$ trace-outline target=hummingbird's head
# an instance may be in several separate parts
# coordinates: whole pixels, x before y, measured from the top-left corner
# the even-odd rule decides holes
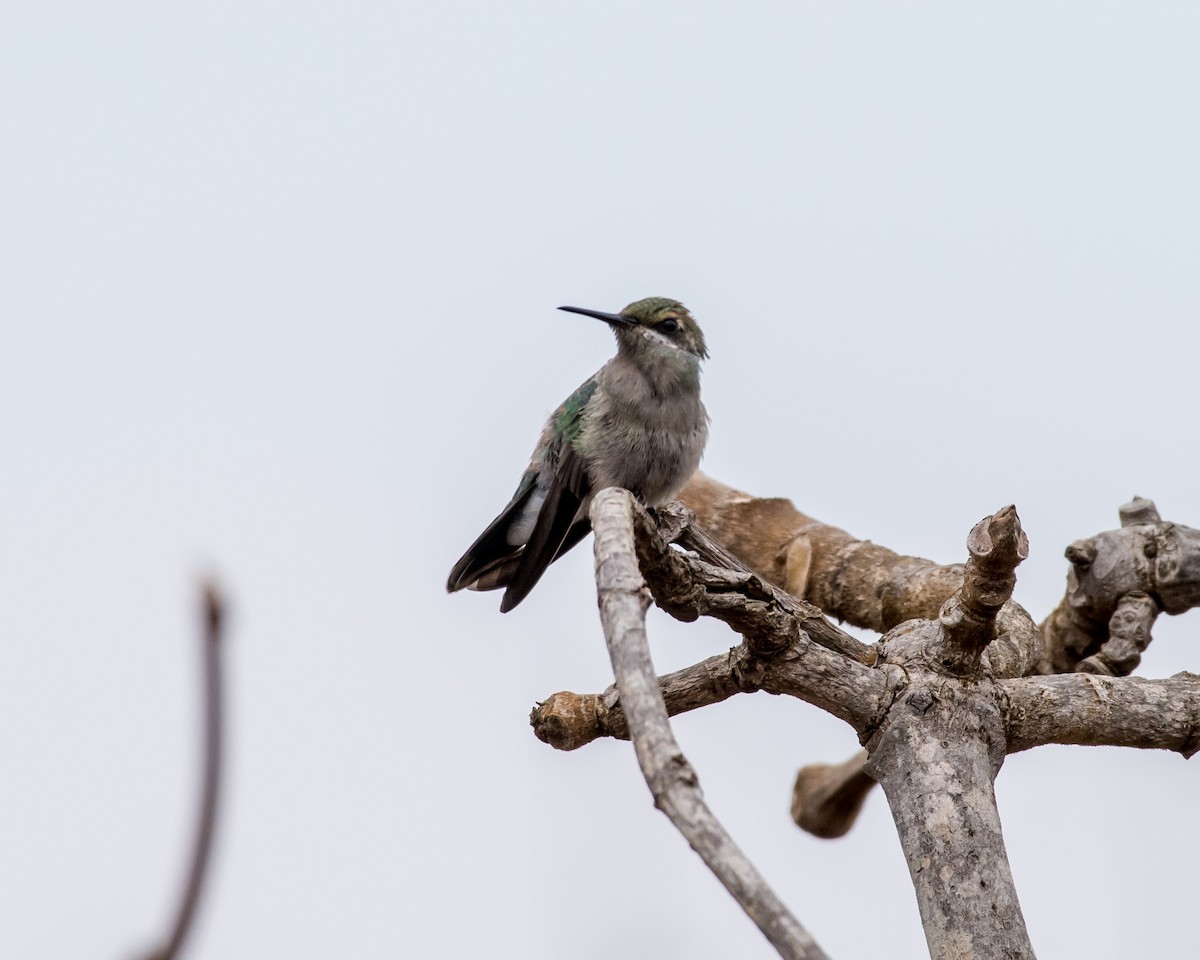
[[[616,315],[582,308],[564,306],[559,309],[601,319],[610,324],[621,341],[629,346],[644,345],[663,346],[684,352],[698,359],[707,359],[708,354],[703,334],[698,324],[684,305],[676,300],[660,297],[649,297],[630,304]]]

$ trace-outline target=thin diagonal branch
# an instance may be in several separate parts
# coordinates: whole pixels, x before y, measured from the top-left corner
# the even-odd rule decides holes
[[[667,815],[781,955],[790,960],[822,960],[826,955],[766,884],[763,878],[738,848],[704,802],[696,776],[673,737],[650,656],[645,630],[645,612],[649,599],[635,556],[631,494],[611,487],[597,494],[590,512],[595,535],[596,574],[601,618],[618,688],[639,762],[657,806]]]
[[[204,587],[201,637],[204,678],[204,732],[202,786],[199,813],[191,863],[188,869],[176,915],[163,944],[148,955],[147,960],[174,960],[179,954],[190,932],[207,873],[215,827],[223,751],[223,709],[221,657],[223,641],[224,608],[220,595],[211,583]]]

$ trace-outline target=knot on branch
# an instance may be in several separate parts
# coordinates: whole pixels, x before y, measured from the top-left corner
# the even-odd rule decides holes
[[[1159,613],[1177,614],[1200,605],[1200,531],[1162,520],[1152,500],[1137,497],[1119,509],[1121,527],[1072,543],[1064,552],[1070,564],[1065,598],[1044,626],[1046,655],[1038,668],[1042,674],[1077,671],[1126,676],[1135,669],[1150,639],[1153,622]]]
[[[602,696],[591,694],[584,695],[563,691],[551,695],[544,701],[535,705],[530,716],[530,723],[537,738],[558,750],[568,751],[576,749],[606,734],[619,735],[607,730],[604,720],[607,710]]]
[[[672,796],[679,788],[690,790],[699,789],[699,777],[694,768],[681,752],[676,751],[663,757],[660,762],[647,776],[647,782],[653,796],[656,808],[664,811],[673,803]]]
[[[731,649],[728,655],[729,674],[740,693],[753,693],[761,690],[767,673],[768,662],[751,654],[746,647],[736,647]]]

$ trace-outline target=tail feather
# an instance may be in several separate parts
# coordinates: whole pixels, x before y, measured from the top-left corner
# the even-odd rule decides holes
[[[489,591],[507,587],[520,563],[521,557],[520,549],[508,556],[500,558],[479,571],[474,580],[466,585],[467,589],[474,591]]]
[[[534,587],[550,564],[563,552],[564,545],[578,522],[579,511],[589,485],[582,461],[570,448],[561,460],[528,542],[521,552],[520,561],[512,575],[501,603],[500,612],[507,612],[516,607]],[[575,543],[587,532],[586,526],[581,534],[576,531]]]
[[[534,491],[531,484],[527,489],[513,499],[467,550],[451,570],[447,583],[447,592],[454,592],[466,588],[473,588],[475,581],[499,564],[519,558],[521,547],[509,544],[507,537],[508,531],[513,522],[518,519]],[[494,587],[484,589],[493,589],[505,584],[497,583]]]
[[[477,572],[473,581],[465,585],[466,589],[483,592],[506,588],[510,583],[520,564],[523,548],[508,556],[500,558]],[[591,530],[590,522],[586,517],[574,523],[550,563],[554,562],[579,543]]]

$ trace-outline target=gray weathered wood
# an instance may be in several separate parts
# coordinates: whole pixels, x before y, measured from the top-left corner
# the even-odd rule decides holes
[[[904,671],[905,688],[868,745],[867,771],[880,782],[888,798],[911,875],[932,960],[1005,960],[1033,957],[1003,839],[992,783],[1006,755],[1005,726],[994,681],[981,656],[994,637],[997,615],[1010,598],[1015,582],[1015,568],[1029,552],[1015,509],[1007,507],[977,524],[966,541],[969,553],[961,589],[945,604],[938,621],[911,621],[888,632],[880,642],[879,660]]]
[[[1121,527],[1074,542],[1064,552],[1071,564],[1064,599],[1043,624],[1044,656],[1038,672],[1050,674],[1080,670],[1093,673],[1123,676],[1133,672],[1151,638],[1150,630],[1158,613],[1177,614],[1200,605],[1200,531],[1180,524],[1162,521],[1153,501],[1138,497],[1120,508]]]
[[[1045,744],[1111,745],[1176,751],[1189,758],[1200,750],[1200,676],[1184,672],[1167,679],[1113,678],[1080,673],[1002,681],[1008,753],[1016,752]]]
[[[870,745],[871,758],[866,768],[884,787],[910,871],[932,960],[1011,960],[1035,956],[1025,926],[1005,848],[992,783],[1004,756],[1003,723],[989,682],[970,685],[915,668],[913,683],[890,714],[888,723],[878,740]]]
[[[863,663],[874,658],[873,650],[840,630],[811,607],[769,585],[739,563],[740,570],[721,569],[702,559],[673,551],[643,510],[636,504],[633,510],[634,537],[640,568],[651,585],[656,602],[676,618],[690,622],[705,614],[725,621],[743,636],[742,643],[723,654],[658,679],[660,690],[670,716],[725,700],[737,693],[762,691],[799,697],[847,721],[861,734],[878,723],[880,704],[887,699],[888,675]],[[537,736],[557,749],[574,750],[602,736],[628,738],[628,730],[615,686],[599,695],[556,692],[535,706],[529,718]],[[659,517],[670,523],[674,514],[660,510]]]
[[[826,955],[781,902],[706,806],[695,774],[673,737],[651,660],[645,632],[645,611],[650,599],[636,560],[633,538],[632,497],[627,491],[609,488],[597,494],[590,515],[595,533],[595,565],[601,618],[613,668],[638,760],[657,807],[663,810],[782,956],[796,960],[822,960]]]
[[[847,829],[874,777],[884,786],[909,866],[931,956],[936,960],[1033,958],[1004,845],[992,784],[1007,754],[1045,743],[1110,744],[1172,750],[1189,757],[1200,750],[1200,677],[1185,673],[1161,682],[1094,674],[1130,669],[1145,646],[1155,616],[1200,603],[1200,533],[1161,522],[1143,500],[1123,510],[1124,527],[1067,553],[1077,568],[1067,600],[1039,636],[1029,615],[1011,600],[1016,567],[1028,550],[1014,508],[1005,508],[976,526],[968,539],[969,562],[937,573],[923,563],[921,610],[950,582],[958,584],[936,613],[894,625],[874,648],[847,637],[813,608],[769,583],[693,525],[685,510],[660,509],[654,521],[624,490],[600,494],[592,506],[601,612],[617,683],[602,695],[557,694],[538,706],[532,718],[539,737],[567,750],[601,736],[631,737],[656,802],[671,818],[784,956],[821,955],[704,808],[695,777],[670,733],[667,715],[722,701],[740,692],[769,691],[803,698],[846,720],[858,732],[870,759],[802,773],[793,797],[793,817],[823,835],[839,835]],[[873,608],[866,586],[894,583],[904,559],[822,528],[837,557],[822,556],[826,546],[807,529],[787,545],[781,576],[789,586],[817,573],[834,578],[854,564],[853,589],[833,586],[869,613]],[[655,678],[646,645],[644,616],[651,594],[658,605],[685,622],[704,615],[723,620],[742,636],[739,646],[665,677]],[[755,541],[754,512],[725,496],[722,505],[742,511],[730,529],[745,543],[759,543],[756,567],[779,573],[767,548],[780,531]],[[1052,661],[1074,675],[1025,676]],[[783,500],[763,510],[794,526]],[[883,580],[863,561],[869,554],[888,567]],[[1081,640],[1069,649],[1057,644],[1073,630]],[[671,539],[696,551],[689,555],[669,546]]]

